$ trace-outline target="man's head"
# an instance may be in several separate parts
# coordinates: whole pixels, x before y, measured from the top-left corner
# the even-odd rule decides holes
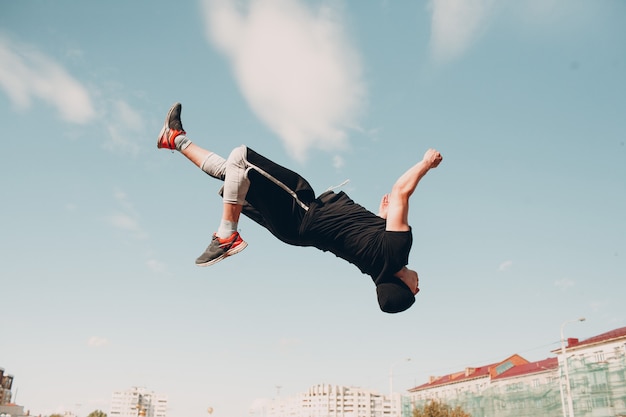
[[[392,276],[384,282],[378,284],[376,288],[379,305],[382,311],[389,313],[396,313],[404,311],[411,307],[415,301],[415,296],[419,291],[418,284],[419,284],[417,272],[404,267],[403,269]]]

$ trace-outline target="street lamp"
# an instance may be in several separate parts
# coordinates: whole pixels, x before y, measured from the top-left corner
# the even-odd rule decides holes
[[[394,367],[402,362],[407,361],[405,362],[411,361],[411,358],[406,358],[404,359],[399,361],[391,365],[389,375],[389,381],[390,393],[390,397],[393,396],[393,369]]]
[[[397,365],[401,363],[407,361],[405,362],[411,361],[411,358],[405,358],[391,365],[390,367],[389,378],[390,398],[391,411],[394,407],[393,406],[395,403],[393,399],[393,368]],[[392,415],[393,415],[393,411],[392,411]]]
[[[566,355],[566,345],[564,335],[564,329],[567,324],[577,322],[582,322],[586,319],[582,317],[574,320],[569,320],[562,323],[560,330],[561,352],[562,360],[563,360],[567,394],[569,417],[574,417],[573,403],[572,399],[570,382],[569,377],[568,363]],[[563,403],[563,417],[568,417],[565,409],[565,405]],[[560,384],[561,388],[561,394],[562,392],[562,384]]]

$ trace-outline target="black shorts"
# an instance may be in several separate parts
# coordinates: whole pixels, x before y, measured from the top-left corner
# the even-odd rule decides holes
[[[300,226],[311,202],[315,200],[315,192],[307,181],[298,174],[270,160],[247,147],[247,153],[246,157],[249,167],[247,174],[250,181],[250,185],[242,213],[267,229],[280,240],[291,245],[302,246],[308,245],[300,239]]]

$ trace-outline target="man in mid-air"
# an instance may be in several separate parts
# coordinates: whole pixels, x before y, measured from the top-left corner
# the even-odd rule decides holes
[[[237,230],[241,212],[267,229],[281,241],[294,246],[312,246],[324,251],[328,251],[358,267],[362,273],[370,275],[376,286],[379,305],[382,311],[392,313],[404,311],[412,305],[419,290],[418,274],[407,267],[409,254],[412,244],[412,230],[408,223],[409,199],[420,181],[429,170],[438,166],[442,160],[441,154],[433,149],[427,150],[422,159],[397,179],[390,192],[382,198],[378,214],[374,214],[352,200],[343,192],[328,191],[317,196],[308,182],[298,174],[277,164],[243,145],[235,148],[226,159],[191,142],[183,128],[181,118],[181,103],[175,103],[168,112],[157,142],[157,148],[177,150],[208,175],[224,182],[222,189],[223,209],[221,222],[208,247],[196,260],[198,266],[209,266],[243,250],[247,245]]]

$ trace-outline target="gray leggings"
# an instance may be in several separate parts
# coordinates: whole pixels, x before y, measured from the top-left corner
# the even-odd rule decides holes
[[[247,148],[242,145],[232,150],[227,160],[216,154],[211,152],[203,162],[200,168],[209,175],[217,179],[224,181],[223,200],[224,203],[237,204],[243,205],[250,185],[247,173],[249,165],[245,159]]]

